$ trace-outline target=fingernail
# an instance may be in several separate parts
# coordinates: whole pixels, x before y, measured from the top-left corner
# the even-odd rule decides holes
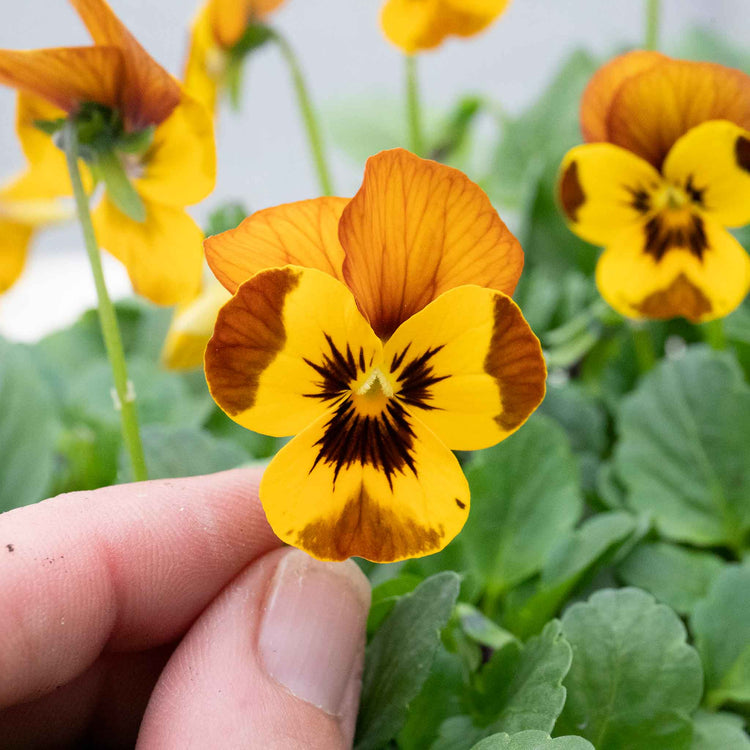
[[[270,587],[259,637],[259,653],[267,673],[297,697],[333,715],[339,714],[347,685],[353,670],[357,668],[364,645],[365,626],[370,600],[370,588],[366,578],[353,562],[335,563],[317,561],[299,550],[290,549],[279,564]]]

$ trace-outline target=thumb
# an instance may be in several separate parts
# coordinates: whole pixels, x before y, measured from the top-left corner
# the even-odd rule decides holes
[[[198,618],[175,651],[155,687],[139,732],[138,749],[231,747],[328,750],[351,747],[358,704],[365,643],[365,626],[370,600],[369,582],[353,562],[327,563],[317,561],[297,549],[285,548],[269,553],[246,568]]]

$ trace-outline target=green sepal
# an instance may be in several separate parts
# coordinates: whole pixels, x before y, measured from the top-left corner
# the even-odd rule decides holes
[[[274,32],[270,27],[257,23],[251,23],[246,29],[243,35],[230,51],[230,58],[234,60],[241,61],[251,52],[261,47],[274,37]]]
[[[135,221],[143,223],[146,218],[146,208],[141,198],[133,186],[125,171],[122,163],[115,150],[111,150],[99,153],[91,165],[94,176],[104,182],[108,196],[117,207],[121,211]]]
[[[140,130],[128,133],[124,133],[117,139],[117,149],[125,153],[139,155],[143,154],[149,149],[153,142],[155,127],[152,125]]]
[[[39,130],[50,136],[54,136],[62,130],[66,122],[66,118],[59,118],[52,120],[34,120],[34,126]]]

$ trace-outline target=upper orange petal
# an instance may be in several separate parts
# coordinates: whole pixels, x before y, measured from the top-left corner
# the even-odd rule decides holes
[[[9,50],[0,50],[0,83],[39,97],[68,113],[76,111],[82,102],[95,102],[114,108],[119,108],[121,99],[120,89],[123,76],[124,63],[122,53],[112,46],[43,49],[19,51]]]
[[[738,70],[712,63],[667,59],[626,79],[618,89],[611,103],[607,120],[608,140],[637,154],[659,168],[674,143],[690,129],[706,121],[719,119],[731,121],[745,129],[750,129],[750,76]]]
[[[608,140],[607,119],[612,102],[620,87],[628,78],[651,68],[667,58],[658,52],[642,50],[635,50],[616,57],[598,69],[589,82],[582,96],[580,110],[581,128],[585,141],[595,142]]]
[[[121,49],[125,62],[125,81],[121,82],[124,110],[128,123],[135,129],[159,123],[166,119],[180,101],[180,87],[176,80],[150,56],[117,17],[104,0],[70,0],[97,45],[113,46]]]
[[[474,284],[512,294],[523,267],[523,252],[519,243],[502,221],[483,191],[458,170],[416,156],[402,149],[381,152],[367,161],[362,187],[342,213],[339,234],[345,253],[343,270],[344,278],[376,333],[383,339],[388,338],[401,323],[448,289],[465,284]]]
[[[259,211],[248,217],[237,228],[206,238],[204,245],[207,261],[216,277],[230,292],[235,293],[239,285],[259,271],[267,268],[294,265],[319,269],[341,280],[344,252],[338,240],[339,219],[349,200],[336,197],[323,197],[283,205]]]

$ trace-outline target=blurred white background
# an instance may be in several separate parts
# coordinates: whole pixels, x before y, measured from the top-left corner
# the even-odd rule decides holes
[[[643,37],[643,2],[636,0],[513,0],[507,13],[478,38],[451,41],[420,58],[420,75],[425,106],[448,107],[461,93],[484,91],[511,113],[519,111],[536,97],[567,53],[580,46],[604,56],[621,47],[639,45]],[[202,222],[211,208],[228,199],[239,199],[253,210],[319,194],[288,73],[275,48],[267,48],[252,56],[245,73],[242,110],[238,113],[222,108],[218,129],[218,181],[215,193],[192,213]],[[383,99],[401,100],[403,69],[401,54],[382,37],[377,21],[381,0],[288,0],[271,21],[289,39],[301,61],[316,105],[329,120],[330,114],[361,107],[366,114],[368,101]],[[20,282],[0,299],[0,335],[28,341],[51,329],[66,325],[94,301],[94,291],[76,226],[45,230],[36,237],[27,268]],[[16,49],[87,44],[90,40],[72,8],[63,0],[0,0],[0,47]],[[188,39],[188,24],[197,6],[189,0],[109,0],[114,10],[157,60],[179,76]],[[662,39],[666,48],[688,29],[699,26],[719,32],[740,46],[750,37],[750,0],[663,0]],[[14,93],[0,86],[0,179],[5,180],[24,166],[14,135]],[[358,186],[363,169],[334,148],[329,141],[337,193],[351,196]],[[106,270],[115,297],[130,293],[126,273],[116,261],[107,257]]]

